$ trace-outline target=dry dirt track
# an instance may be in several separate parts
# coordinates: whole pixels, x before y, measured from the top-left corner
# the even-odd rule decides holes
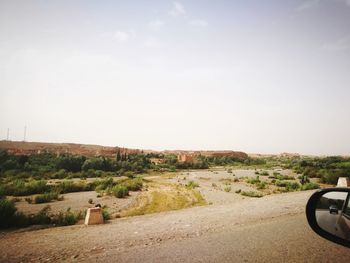
[[[308,191],[268,196],[258,199],[252,199],[248,198],[238,203],[216,206],[198,207],[184,210],[116,220],[107,225],[86,227],[82,226],[77,226],[47,229],[36,231],[16,233],[2,233],[0,245],[0,262],[63,262],[185,262],[315,262],[348,262],[350,255],[350,250],[324,240],[312,232],[307,225],[304,213],[305,203],[312,192]]]

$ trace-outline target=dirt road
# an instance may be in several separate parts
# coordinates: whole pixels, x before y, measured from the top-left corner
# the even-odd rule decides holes
[[[307,225],[304,212],[306,202],[312,191],[267,196],[259,199],[248,198],[231,204],[198,207],[177,211],[114,220],[107,225],[95,226],[75,226],[45,229],[36,231],[0,234],[0,262],[6,262],[72,262],[185,262],[329,262],[333,261],[346,262],[350,256],[350,250],[324,240],[312,232]]]

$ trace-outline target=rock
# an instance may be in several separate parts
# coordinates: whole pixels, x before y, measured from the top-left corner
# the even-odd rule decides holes
[[[104,222],[102,214],[102,211],[100,207],[96,207],[92,208],[89,208],[87,211],[85,219],[85,225],[92,225],[99,224],[103,224]]]

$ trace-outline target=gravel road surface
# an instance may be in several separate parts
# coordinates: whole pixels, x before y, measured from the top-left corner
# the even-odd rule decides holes
[[[0,234],[0,262],[161,262],[347,262],[350,257],[350,249],[345,248],[318,237],[307,225],[304,211],[306,202],[312,191],[306,191],[266,196],[258,199],[248,198],[231,204],[197,207],[183,210],[114,220],[108,224],[96,226],[85,226],[79,225],[67,227],[61,227],[32,231],[4,232]]]

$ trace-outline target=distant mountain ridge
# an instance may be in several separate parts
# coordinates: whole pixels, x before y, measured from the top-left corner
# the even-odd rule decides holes
[[[50,153],[59,155],[64,154],[68,154],[90,156],[97,156],[114,157],[117,153],[117,152],[130,154],[135,153],[157,153],[181,155],[181,154],[196,155],[211,156],[215,156],[219,157],[226,156],[241,158],[248,158],[248,154],[244,152],[240,151],[196,151],[174,150],[157,151],[153,150],[138,149],[134,149],[119,147],[104,146],[98,145],[87,144],[65,143],[57,143],[35,142],[14,141],[10,141],[2,140],[0,143],[0,149],[6,150],[9,154],[20,155],[27,155],[43,153]]]

